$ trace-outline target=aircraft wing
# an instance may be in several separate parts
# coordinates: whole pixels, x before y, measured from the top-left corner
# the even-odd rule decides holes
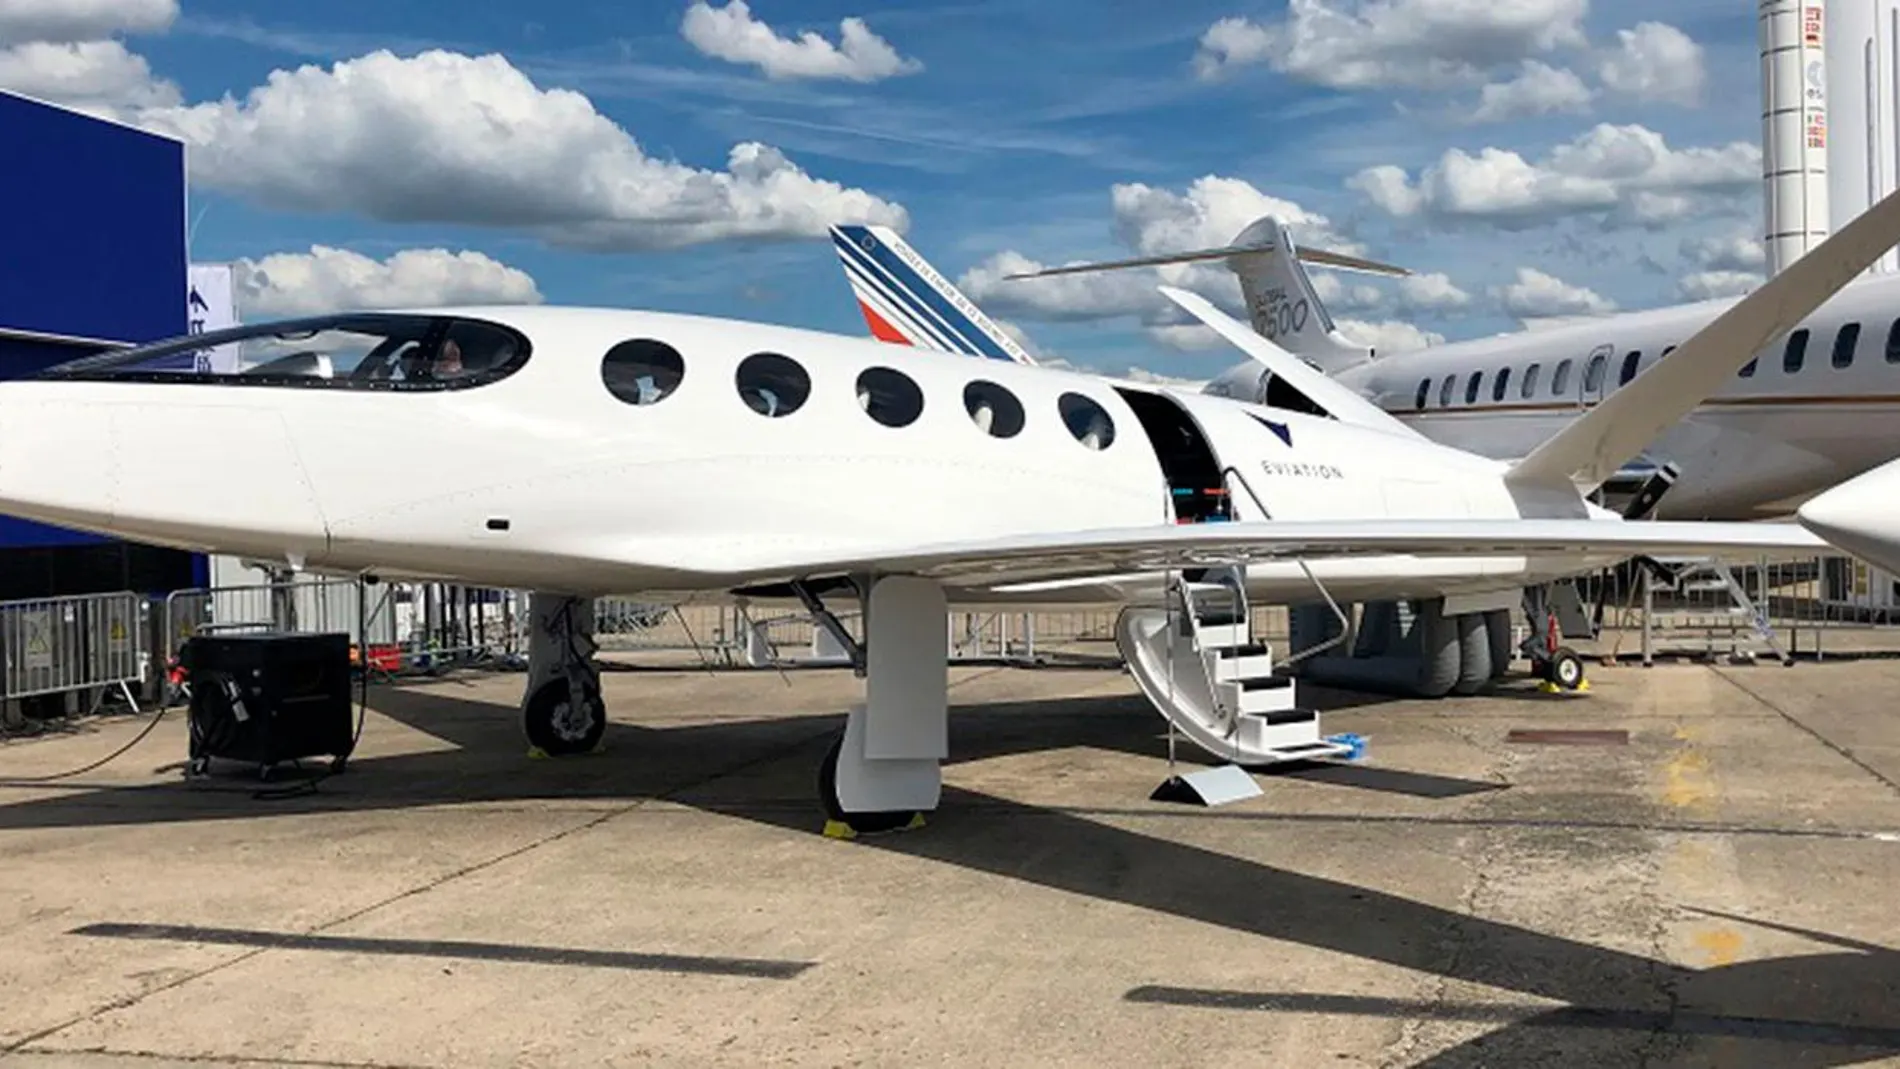
[[[1828,543],[1794,523],[1504,519],[1496,520],[1395,520],[1214,523],[1163,527],[1152,526],[1016,536],[989,540],[900,547],[830,559],[765,563],[741,569],[740,586],[828,576],[871,573],[917,575],[960,587],[982,587],[1262,561],[1357,556],[1596,558],[1625,559],[1637,556],[1700,556],[1750,554],[1800,556],[1829,551]]]

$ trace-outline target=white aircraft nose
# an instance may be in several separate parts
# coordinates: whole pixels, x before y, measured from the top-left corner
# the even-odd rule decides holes
[[[1900,461],[1894,461],[1816,496],[1798,509],[1797,520],[1814,534],[1842,550],[1890,572],[1900,573]]]
[[[112,518],[114,482],[113,441],[107,409],[63,399],[48,399],[32,389],[34,383],[0,383],[0,514],[46,523],[103,533]]]

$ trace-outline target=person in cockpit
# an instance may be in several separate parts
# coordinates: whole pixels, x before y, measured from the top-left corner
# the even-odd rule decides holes
[[[458,378],[465,374],[461,348],[453,338],[444,338],[432,367],[432,377],[438,381],[446,381]]]

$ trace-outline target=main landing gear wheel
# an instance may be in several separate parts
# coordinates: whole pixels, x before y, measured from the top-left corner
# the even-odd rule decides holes
[[[846,813],[838,798],[837,783],[838,765],[844,742],[844,734],[841,730],[835,738],[821,763],[818,776],[820,796],[827,816],[826,835],[837,838],[851,838],[861,834],[877,834],[920,827],[925,819],[922,811],[910,810]]]
[[[583,702],[578,706],[570,701],[568,681],[554,678],[544,683],[534,691],[524,710],[524,727],[530,743],[536,750],[549,756],[568,756],[590,752],[598,746],[604,734],[606,723],[600,690],[597,684],[590,682],[582,686]]]
[[[1562,690],[1575,691],[1583,689],[1585,681],[1585,664],[1576,652],[1567,647],[1561,647],[1540,667],[1543,680],[1553,688]]]

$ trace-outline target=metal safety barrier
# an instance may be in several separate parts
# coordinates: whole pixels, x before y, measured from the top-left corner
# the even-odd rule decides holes
[[[349,635],[362,662],[383,676],[494,664],[516,666],[527,651],[527,592],[288,575],[276,582],[179,590],[153,602],[131,592],[0,603],[1,698],[17,700],[118,690],[131,700],[133,686],[162,682],[162,673],[192,636],[250,631],[337,632]],[[1900,653],[1900,580],[1844,556],[1796,560],[1666,561],[1668,581],[1634,565],[1578,580],[1579,601],[1598,627],[1597,651],[1608,657],[1719,659]],[[704,667],[849,663],[835,639],[802,611],[758,616],[744,606],[675,605],[621,598],[595,601],[596,639],[604,653],[626,656],[691,654]],[[1028,663],[1067,653],[1114,656],[1115,605],[1051,611],[951,612],[946,656],[953,661]],[[1287,635],[1284,609],[1264,605],[1254,617],[1257,638],[1279,644]],[[861,620],[853,613],[839,615],[848,633],[861,640]]]
[[[1637,651],[1646,665],[1661,656],[1744,661],[1770,655],[1782,660],[1807,655],[1820,659],[1832,653],[1900,653],[1900,583],[1850,557],[1828,556],[1792,561],[1766,559],[1674,560],[1661,562],[1675,574],[1669,581],[1635,569],[1623,569],[1579,584],[1586,604],[1604,625],[1604,652],[1612,656]]]
[[[1112,643],[1115,611],[1095,610],[1051,613],[1017,612],[949,612],[946,654],[950,661],[1033,663],[1041,656],[1058,652],[1074,652],[1077,645]],[[748,665],[799,664],[849,664],[849,656],[833,636],[804,613],[787,613],[754,619],[741,612],[738,632],[742,637],[742,658]],[[838,621],[855,641],[863,641],[861,613],[838,613]]]
[[[4,650],[4,672],[0,672],[6,700],[18,700],[96,690],[95,700],[115,688],[136,708],[137,702],[131,687],[144,681],[150,659],[146,647],[145,603],[137,593],[123,592],[106,594],[0,602],[0,650]]]
[[[409,671],[430,671],[492,660],[511,661],[526,649],[524,594],[441,584],[373,583],[355,579],[302,576],[271,583],[185,589],[167,595],[161,613],[164,657],[175,658],[193,636],[268,631],[295,633],[344,633],[365,663],[384,676]]]
[[[672,605],[621,598],[599,598],[594,607],[595,639],[603,651],[693,653],[704,663],[734,664],[745,646],[742,615],[735,607],[711,605]]]
[[[165,598],[161,617],[165,631],[162,649],[168,657],[175,657],[192,637],[203,635],[273,631],[309,633],[346,633],[355,645],[397,642],[396,621],[388,606],[388,591],[350,579],[305,578],[294,582],[185,589],[172,592]]]

